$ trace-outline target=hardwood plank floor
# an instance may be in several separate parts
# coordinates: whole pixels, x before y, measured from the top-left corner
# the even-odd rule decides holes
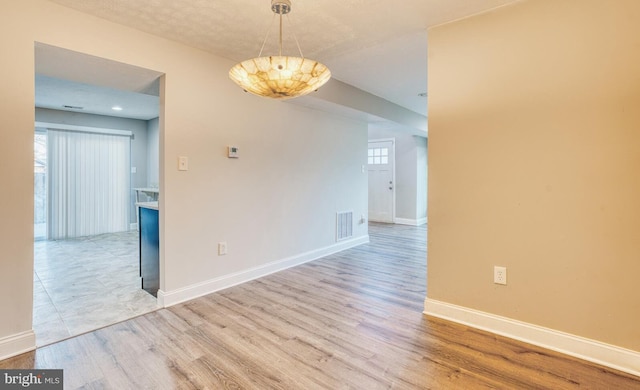
[[[640,389],[640,378],[489,333],[425,316],[421,313],[426,289],[426,228],[398,225],[370,224],[371,243],[182,304],[148,314],[58,343],[0,362],[0,368],[61,368],[65,370],[65,389],[472,389],[483,388],[506,389]]]

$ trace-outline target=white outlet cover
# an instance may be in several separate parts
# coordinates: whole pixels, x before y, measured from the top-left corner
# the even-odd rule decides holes
[[[507,271],[506,267],[498,266],[494,266],[494,283],[497,284],[506,285],[507,283]]]

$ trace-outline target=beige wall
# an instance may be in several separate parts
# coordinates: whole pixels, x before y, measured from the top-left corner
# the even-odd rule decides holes
[[[31,329],[33,249],[33,159],[34,95],[34,42],[40,42],[153,70],[164,73],[164,116],[160,120],[160,149],[161,211],[161,262],[166,267],[160,288],[170,292],[329,246],[335,243],[335,212],[351,209],[357,216],[367,212],[367,176],[360,171],[366,161],[367,126],[362,123],[286,103],[266,100],[244,93],[226,75],[233,62],[185,46],[76,12],[43,0],[3,2],[0,11],[0,47],[4,56],[0,66],[0,114],[3,118],[0,133],[0,288],[0,340]],[[226,159],[226,145],[238,145],[241,156],[238,160]],[[177,172],[177,156],[189,156],[189,172]],[[215,255],[218,241],[227,241],[229,254],[223,257]],[[355,225],[355,237],[367,237],[367,225]]]
[[[532,0],[429,30],[429,186],[428,297],[434,299],[539,325],[634,350],[640,352],[640,235],[640,2],[636,0]],[[494,264],[508,267],[508,286],[499,286],[491,283]]]

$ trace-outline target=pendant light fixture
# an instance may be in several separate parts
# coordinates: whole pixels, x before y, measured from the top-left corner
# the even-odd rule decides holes
[[[294,33],[300,57],[282,56],[282,34],[283,30],[282,17],[291,11],[291,0],[272,0],[271,8],[275,15],[279,15],[279,54],[275,56],[262,57],[262,53],[268,34],[264,41],[258,57],[238,63],[229,71],[229,77],[242,88],[246,91],[259,96],[277,99],[287,99],[302,96],[318,89],[330,79],[331,74],[328,68],[321,63],[304,57]]]

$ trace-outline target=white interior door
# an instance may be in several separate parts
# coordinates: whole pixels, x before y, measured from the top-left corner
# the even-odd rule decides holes
[[[369,142],[368,149],[368,166],[369,208],[368,212],[370,221],[393,223],[394,219],[394,196],[395,192],[394,171],[394,142],[390,140],[388,141],[375,141]]]

